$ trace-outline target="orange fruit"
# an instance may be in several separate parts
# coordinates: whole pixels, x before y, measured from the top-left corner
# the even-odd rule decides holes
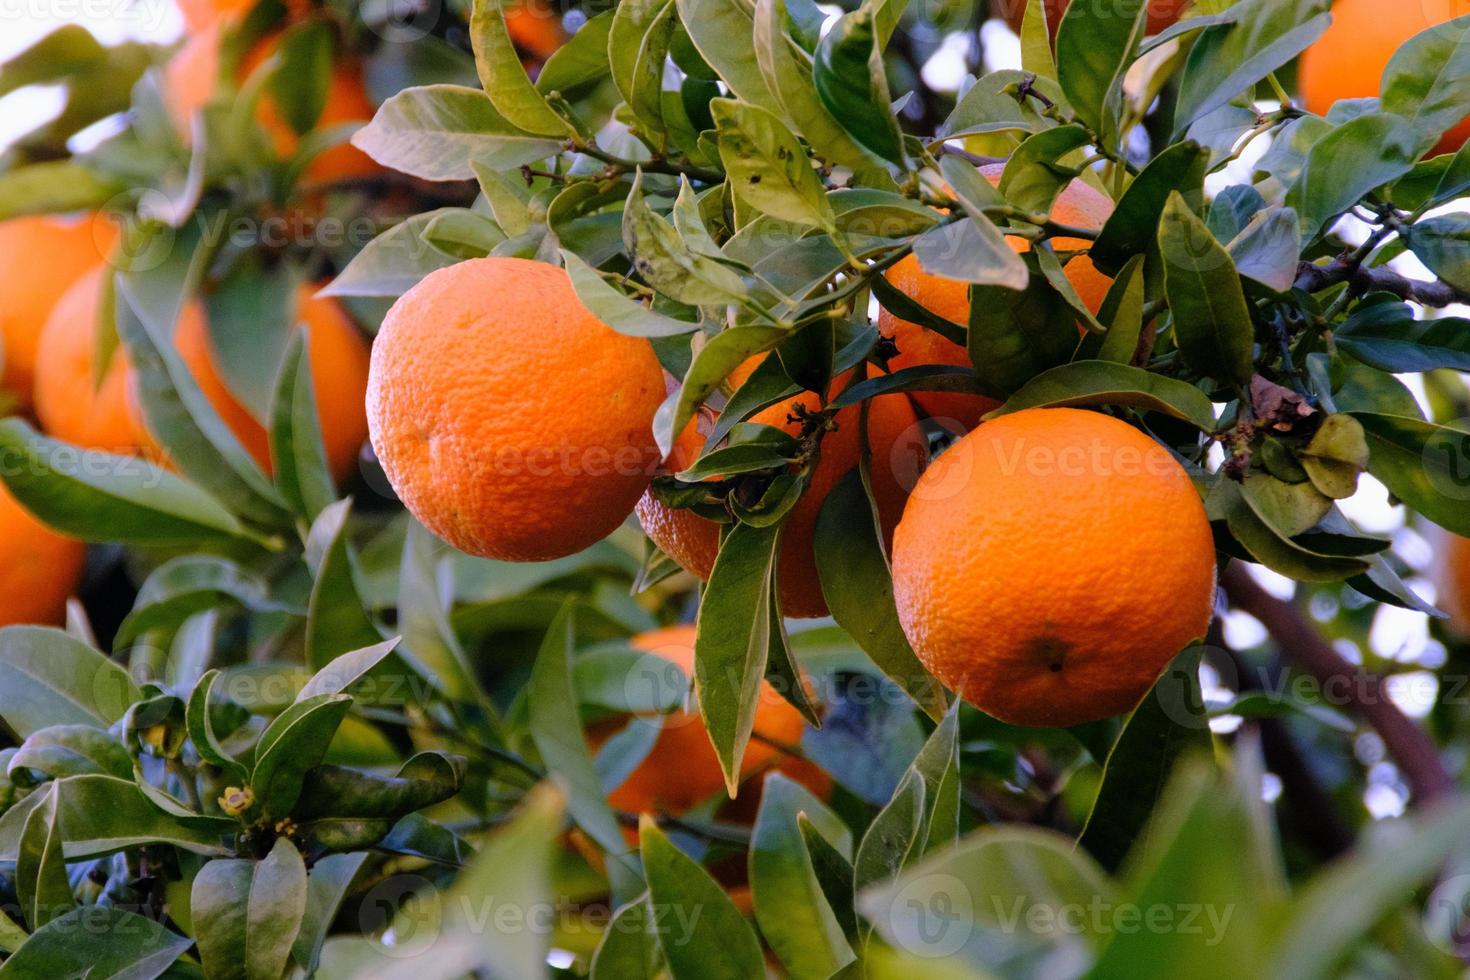
[[[1338,100],[1379,96],[1382,74],[1396,51],[1403,43],[1424,30],[1470,12],[1470,4],[1463,0],[1413,0],[1403,3],[1387,3],[1376,0],[1335,0],[1332,6],[1332,25],[1301,57],[1299,72],[1302,99],[1309,111],[1324,116]],[[1444,134],[1432,152],[1438,154],[1454,152],[1470,138],[1470,111],[1466,119]]]
[[[642,495],[635,506],[635,512],[645,533],[663,552],[683,569],[707,580],[712,569],[719,547],[720,525],[687,508],[676,508],[665,505],[649,490]],[[701,412],[689,422],[676,440],[662,467],[665,472],[678,473],[696,462],[715,421],[711,413]]]
[[[918,481],[894,537],[892,566],[896,604],[903,628],[918,657],[937,678],[975,706],[1008,724],[1068,727],[1133,709],[1176,653],[1204,634],[1212,615],[1215,587],[1214,547],[1203,505],[1187,473],[1161,445],[1118,419],[1077,408],[1029,409],[986,422],[945,451]]]
[[[222,21],[239,21],[255,4],[257,0],[177,0],[187,29],[191,32],[200,31]]]
[[[4,485],[0,483],[0,626],[26,624],[59,625],[64,619],[66,602],[78,586],[84,569],[85,549],[82,543],[59,534],[42,523],[12,497]]]
[[[42,428],[50,435],[85,448],[129,455],[140,448],[129,407],[132,374],[121,345],[115,347],[100,386],[95,381],[93,368],[97,346],[101,297],[112,269],[103,263],[81,277],[64,293],[51,312],[41,336],[36,364],[35,411]]]
[[[1178,21],[1191,0],[1150,0],[1147,16],[1147,33],[1156,34]],[[1028,0],[992,0],[993,10],[1004,18],[1014,31],[1019,33],[1028,4]],[[1045,0],[1047,21],[1053,40],[1062,17],[1069,5],[1070,0]]]
[[[304,285],[298,287],[296,317],[293,327],[304,322],[308,328],[307,354],[318,408],[318,420],[330,469],[338,483],[353,471],[359,450],[367,434],[365,400],[369,356],[367,344],[351,319],[334,299],[315,296],[316,286]],[[218,369],[203,305],[196,300],[185,304],[175,328],[174,341],[177,352],[213,408],[250,455],[268,473],[273,473],[268,430],[231,392]],[[130,400],[131,416],[139,444],[157,458],[164,454],[148,432],[138,405]],[[136,394],[129,386],[130,399]]]
[[[970,310],[967,283],[926,273],[913,255],[906,256],[885,273],[892,285],[930,311],[961,326],[968,325]],[[892,370],[927,364],[971,366],[967,350],[935,332],[900,318],[882,308],[879,318],[879,332],[894,341],[900,353],[887,362]],[[1075,180],[1060,193],[1050,214],[1058,223],[1100,229],[1113,210],[1113,201],[1081,180]],[[968,430],[999,403],[982,396],[935,392],[915,392],[911,397],[931,418],[955,420]],[[1095,312],[1101,307],[1112,280],[1097,270],[1087,255],[1074,255],[1064,267],[1068,279],[1086,305]],[[1082,239],[1063,237],[1051,239],[1055,248],[1064,251],[1087,249],[1091,243]],[[997,164],[980,168],[983,175],[995,186],[999,183],[1005,165]],[[1015,250],[1022,253],[1030,249],[1030,241],[1011,235],[1007,239]]]
[[[440,537],[468,553],[512,561],[547,560],[580,551],[606,536],[627,518],[649,483],[658,458],[651,423],[665,392],[662,370],[649,341],[613,332],[581,304],[564,269],[530,260],[492,257],[468,260],[432,273],[392,305],[373,346],[367,400],[370,438],[390,482],[412,514]]]
[[[27,407],[32,403],[35,368],[41,334],[53,306],[78,278],[107,257],[116,236],[115,226],[98,214],[82,218],[22,217],[0,222],[0,340],[3,344],[3,374],[0,385],[16,406]]]
[[[1430,524],[1425,532],[1434,552],[1430,573],[1436,592],[1436,605],[1450,615],[1446,625],[1456,635],[1470,637],[1470,539],[1450,532]]]
[[[608,801],[616,809],[630,813],[661,812],[679,815],[726,791],[721,767],[700,716],[696,711],[676,711],[662,718],[662,729],[649,753],[624,781],[609,794]],[[805,719],[767,682],[763,682],[758,696],[752,737],[741,763],[741,780],[749,780],[779,768],[822,798],[830,792],[830,779],[816,766],[788,754],[780,747],[800,745]],[[692,684],[696,630],[693,625],[679,625],[640,634],[632,639],[632,646],[675,665]],[[600,727],[591,733],[592,741],[601,743],[612,731]]]
[[[538,61],[544,61],[564,43],[566,34],[563,28],[559,8],[546,0],[518,0],[506,3],[504,11],[508,33],[518,48],[531,55]]]
[[[222,28],[216,23],[196,33],[170,60],[165,68],[165,82],[177,124],[187,132],[190,117],[209,102],[219,81]],[[368,122],[376,111],[368,97],[359,64],[351,58],[339,58],[334,66],[323,109],[315,128],[326,129],[354,121]],[[316,156],[306,168],[306,179],[316,182],[331,182],[379,173],[382,169],[362,151],[344,142]],[[295,152],[300,140],[282,116],[269,93],[261,101],[258,120],[271,137],[278,155],[285,157]],[[242,81],[272,53],[279,43],[279,34],[261,40],[243,57],[237,77]]]
[[[815,563],[813,536],[823,502],[838,481],[859,463],[861,405],[839,409],[833,420],[836,427],[822,438],[819,457],[806,490],[787,516],[782,531],[777,578],[783,615],[797,618],[814,618],[829,614]],[[909,475],[918,473],[927,461],[927,440],[906,395],[884,395],[870,401],[867,436],[873,459],[873,488],[885,536],[890,538],[908,494]],[[687,510],[669,508],[649,493],[639,502],[638,515],[646,534],[671,558],[701,579],[708,579],[718,548],[719,525]],[[803,424],[794,416],[798,406],[813,413],[822,407],[822,399],[813,392],[806,391],[754,414],[748,421],[778,427],[793,435],[800,435]],[[707,433],[693,423],[681,433],[665,468],[675,473],[699,457]],[[833,381],[831,391],[840,392],[850,375],[844,374]]]

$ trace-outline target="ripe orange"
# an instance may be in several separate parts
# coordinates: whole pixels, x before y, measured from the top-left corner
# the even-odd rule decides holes
[[[1466,0],[1415,0],[1403,3],[1386,3],[1375,0],[1336,0],[1332,6],[1332,25],[1302,56],[1299,69],[1301,93],[1308,110],[1324,116],[1337,100],[1379,96],[1382,73],[1398,48],[1414,35],[1470,11]],[[1470,114],[1467,118],[1443,135],[1433,152],[1437,154],[1454,152],[1470,138]]]
[[[669,507],[657,499],[651,491],[645,491],[635,506],[635,512],[646,535],[670,558],[682,568],[703,579],[708,579],[718,552],[720,525],[701,516],[691,509]],[[662,467],[665,472],[676,473],[685,469],[698,459],[714,423],[712,413],[701,412],[689,422],[676,440]]]
[[[307,354],[318,408],[318,420],[331,473],[339,483],[352,472],[367,431],[365,400],[369,355],[365,340],[337,301],[315,296],[315,286],[301,285],[297,295],[296,320],[293,327],[304,322],[309,329]],[[204,309],[198,301],[192,301],[183,308],[174,335],[175,348],[206,398],[251,456],[268,473],[273,472],[267,428],[232,394],[217,367]],[[148,432],[130,384],[130,414],[139,444],[157,458],[163,453]]]
[[[215,23],[195,34],[170,60],[165,68],[165,83],[177,123],[187,131],[190,117],[209,102],[219,80],[222,27]],[[325,129],[355,121],[367,122],[376,110],[368,98],[359,65],[352,59],[340,57],[334,66],[324,106],[316,128]],[[348,144],[340,144],[314,158],[305,171],[308,181],[330,182],[379,173],[382,169],[363,152]],[[282,116],[268,93],[260,102],[259,121],[268,132],[279,155],[288,157],[298,147],[298,137]],[[242,81],[277,49],[279,34],[260,41],[243,57],[238,76]]]
[[[1462,636],[1470,637],[1470,539],[1430,525],[1425,534],[1434,550],[1431,577],[1436,589],[1436,604],[1450,616],[1446,624],[1451,631]]]
[[[1203,506],[1189,476],[1163,447],[1122,421],[1090,411],[1057,408],[1027,410],[983,423],[940,456],[918,481],[894,537],[893,560],[895,597],[901,623],[918,657],[937,678],[978,708],[1008,723],[1033,726],[1070,726],[1115,715],[1133,708],[1174,655],[1205,632],[1212,614],[1215,581],[1214,546]]]
[[[117,231],[106,218],[95,215],[84,218],[22,217],[0,222],[0,340],[3,344],[3,374],[0,385],[16,406],[27,407],[32,403],[35,367],[41,334],[53,306],[72,284],[100,261],[107,258]]]
[[[255,4],[257,0],[177,0],[187,29],[191,32],[197,32],[208,28],[222,21],[234,21],[243,17]]]
[[[101,297],[112,268],[103,263],[81,277],[63,295],[53,309],[42,334],[36,364],[35,411],[43,429],[50,435],[82,447],[127,455],[137,451],[140,443],[129,411],[129,389],[133,376],[121,346],[115,347],[100,386],[94,381],[93,368],[97,345]]]
[[[968,284],[926,273],[912,254],[894,265],[885,275],[892,284],[929,311],[963,326],[969,322]],[[967,350],[923,326],[900,319],[883,308],[879,317],[879,333],[895,341],[900,353],[887,362],[892,370],[927,364],[970,366]],[[1058,223],[1099,229],[1114,209],[1112,201],[1083,181],[1075,179],[1059,196],[1050,214]],[[966,429],[973,427],[982,415],[998,406],[995,401],[979,396],[951,393],[917,392],[911,397],[931,418],[956,420]],[[1087,306],[1095,312],[1101,307],[1112,280],[1097,270],[1087,255],[1075,255],[1064,266],[1069,281]],[[1086,249],[1091,243],[1082,239],[1063,237],[1052,239],[1054,248],[1065,251]],[[993,184],[998,184],[1005,165],[984,166],[980,171]],[[1030,241],[1011,235],[1008,240],[1019,253],[1030,249]]]
[[[1150,0],[1147,16],[1147,30],[1149,34],[1157,34],[1178,20],[1191,0]],[[1005,19],[1014,31],[1020,32],[1029,0],[992,0],[993,9]],[[1069,6],[1070,0],[1045,0],[1048,27],[1054,40],[1062,16]]]
[[[662,369],[648,340],[621,335],[596,319],[579,301],[564,270],[531,260],[494,257],[468,260],[430,274],[393,305],[373,346],[367,400],[371,440],[390,482],[411,512],[432,531],[465,552],[504,560],[533,561],[565,556],[595,544],[628,517],[650,481],[658,457],[651,424],[665,391]]]
[[[808,487],[786,518],[782,532],[777,576],[783,615],[811,619],[829,614],[820,586],[813,548],[815,525],[825,498],[844,475],[858,465],[861,449],[859,435],[860,405],[839,410],[833,420],[836,427],[822,438],[818,460]],[[927,461],[927,442],[909,399],[903,395],[885,395],[870,401],[867,436],[872,453],[873,488],[886,538],[891,536],[908,494],[909,476],[918,473]],[[671,509],[647,493],[639,503],[638,514],[646,534],[671,558],[702,580],[709,577],[718,547],[719,525],[687,510]],[[752,415],[750,422],[778,427],[795,436],[801,433],[802,423],[796,416],[797,407],[812,412],[820,410],[823,401],[816,393],[806,391]],[[665,468],[672,473],[690,464],[701,452],[707,432],[689,426],[681,435]],[[840,391],[849,377],[845,374],[832,382],[833,393]]]
[[[559,48],[566,38],[558,7],[547,0],[519,0],[506,3],[504,11],[508,33],[518,47],[539,61],[544,61]]]
[[[632,813],[661,812],[679,815],[725,792],[725,784],[720,765],[699,714],[696,710],[675,712],[662,719],[662,729],[647,756],[608,797],[614,809]],[[750,780],[778,768],[822,798],[830,793],[830,779],[817,766],[782,751],[783,746],[799,746],[805,724],[803,717],[768,683],[763,683],[758,697],[752,738],[741,762],[741,780]],[[677,666],[692,684],[694,668],[695,626],[680,625],[640,634],[631,640],[633,646]],[[602,728],[591,733],[593,742],[603,741],[611,732]]]
[[[0,483],[0,626],[24,624],[60,625],[64,618],[66,601],[73,594],[81,579],[85,560],[85,549],[82,543],[59,534],[40,522],[11,496],[4,485]]]

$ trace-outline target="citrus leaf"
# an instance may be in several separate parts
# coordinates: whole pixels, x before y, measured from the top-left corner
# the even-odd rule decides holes
[[[564,138],[573,132],[572,127],[551,108],[543,94],[537,90],[526,73],[507,26],[501,0],[474,0],[469,29],[478,73],[483,89],[496,110],[512,125],[528,133],[545,137]]]
[[[1165,288],[1174,320],[1176,337],[1183,360],[1199,373],[1240,386],[1248,384],[1253,373],[1253,325],[1238,276],[1230,256],[1177,192],[1170,193],[1159,230],[1159,244],[1164,264]]]
[[[284,973],[305,913],[308,890],[307,870],[300,854],[287,837],[279,837],[264,860],[233,859],[208,862],[194,879],[190,894],[190,903],[201,960],[209,976],[227,980],[276,980]]]

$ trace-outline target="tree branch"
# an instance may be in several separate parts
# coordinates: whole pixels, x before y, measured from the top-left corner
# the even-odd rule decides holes
[[[1405,300],[1416,302],[1429,307],[1440,308],[1457,303],[1470,303],[1470,295],[1441,280],[1426,281],[1410,279],[1385,267],[1369,267],[1353,261],[1353,256],[1338,256],[1324,265],[1302,262],[1299,266],[1295,286],[1309,293],[1314,293],[1341,283],[1348,283],[1352,294],[1361,295],[1376,291],[1387,291]]]
[[[1342,706],[1374,727],[1408,783],[1417,803],[1425,804],[1454,793],[1455,783],[1440,758],[1438,748],[1420,726],[1403,714],[1388,697],[1381,676],[1354,666],[1338,654],[1294,604],[1275,598],[1253,580],[1242,563],[1232,562],[1222,575],[1222,584],[1232,606],[1260,620],[1284,656],[1293,660],[1319,680],[1325,688],[1343,694]]]

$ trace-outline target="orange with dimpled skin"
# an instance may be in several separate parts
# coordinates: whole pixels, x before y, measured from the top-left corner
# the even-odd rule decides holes
[[[972,704],[1004,722],[1029,726],[1070,726],[1119,714],[1134,707],[1175,654],[1204,635],[1212,615],[1215,589],[1214,546],[1205,510],[1188,475],[1163,446],[1116,418],[1074,408],[1028,409],[983,423],[939,456],[914,489],[893,539],[893,581],[900,622],[918,657],[937,678]]]
[[[468,260],[430,274],[394,303],[372,348],[367,404],[371,440],[391,484],[411,512],[434,533],[467,553],[511,561],[547,560],[583,550],[612,532],[629,515],[650,481],[658,460],[651,422],[665,394],[663,373],[650,342],[614,332],[581,304],[564,269],[531,260],[496,257]]]

